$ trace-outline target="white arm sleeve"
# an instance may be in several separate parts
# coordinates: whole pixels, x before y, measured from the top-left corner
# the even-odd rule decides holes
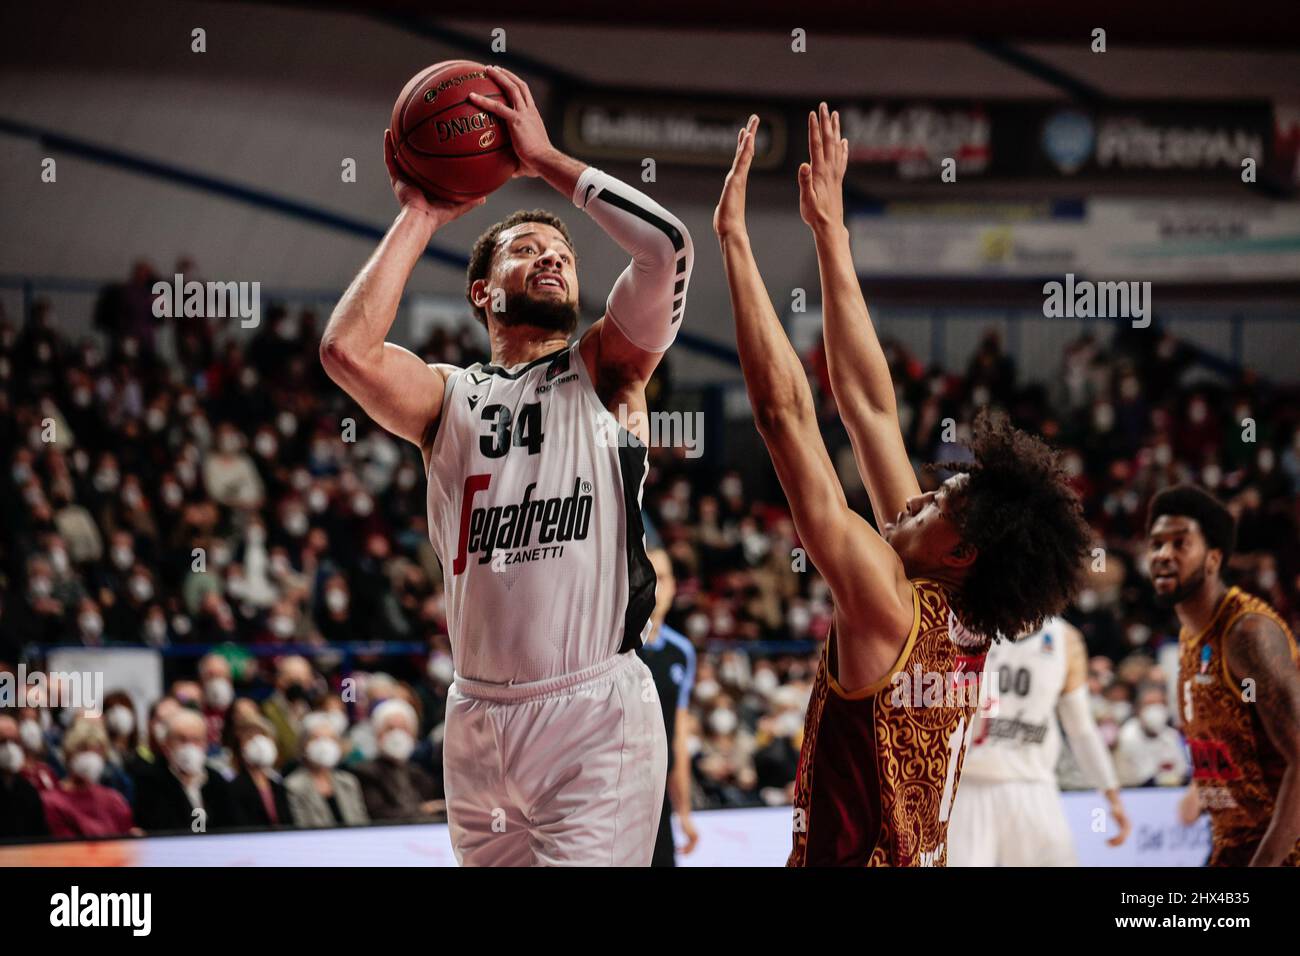
[[[632,262],[617,279],[607,301],[607,318],[637,347],[650,352],[663,352],[673,343],[683,314],[686,291],[693,264],[693,245],[687,229],[680,220],[642,192],[590,166],[578,178],[573,197],[574,204],[585,211],[615,242],[632,256]]]
[[[1083,684],[1060,698],[1057,710],[1074,756],[1081,769],[1098,790],[1103,790],[1118,788],[1117,774],[1108,750],[1091,715],[1087,685]]]

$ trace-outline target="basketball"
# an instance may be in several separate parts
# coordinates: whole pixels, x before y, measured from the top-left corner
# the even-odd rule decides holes
[[[411,181],[433,197],[454,202],[465,202],[491,193],[512,176],[518,164],[510,143],[508,130],[496,117],[475,107],[468,97],[471,92],[498,99],[505,99],[501,88],[486,75],[482,64],[466,60],[438,62],[415,75],[404,87],[393,108],[390,126],[398,165]]]

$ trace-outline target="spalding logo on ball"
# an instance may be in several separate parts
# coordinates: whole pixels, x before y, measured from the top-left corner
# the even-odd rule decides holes
[[[474,106],[468,97],[471,91],[496,100],[506,100],[500,86],[487,76],[483,65],[472,61],[458,60],[440,62],[418,73],[404,87],[393,108],[391,126],[396,162],[405,176],[430,196],[453,202],[465,202],[489,194],[511,178],[519,166],[507,130],[495,116]]]

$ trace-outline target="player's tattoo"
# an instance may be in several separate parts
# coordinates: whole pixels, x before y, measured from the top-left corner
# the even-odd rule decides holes
[[[1282,754],[1296,754],[1300,747],[1300,672],[1292,657],[1289,643],[1283,631],[1276,623],[1261,615],[1247,614],[1233,627],[1227,646],[1228,664],[1237,681],[1253,680],[1256,690],[1257,713],[1269,738]]]

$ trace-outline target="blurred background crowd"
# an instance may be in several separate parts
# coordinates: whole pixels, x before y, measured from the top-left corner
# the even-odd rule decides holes
[[[94,309],[95,334],[73,341],[59,331],[47,302],[36,299],[28,316],[0,316],[0,670],[39,669],[50,646],[142,645],[163,651],[165,695],[150,701],[110,692],[98,717],[41,705],[0,711],[0,837],[83,836],[267,826],[323,826],[441,818],[440,749],[444,700],[452,675],[439,565],[427,538],[424,480],[418,453],[380,430],[325,378],[316,355],[322,320],[313,310],[270,306],[253,334],[239,337],[205,319],[156,320],[152,311],[153,269],[141,262],[127,281],[103,288]],[[1127,786],[1182,784],[1188,773],[1173,696],[1177,621],[1153,605],[1141,558],[1146,500],[1166,484],[1195,480],[1222,496],[1239,520],[1232,581],[1268,599],[1290,622],[1300,624],[1300,404],[1249,375],[1201,375],[1195,350],[1168,333],[1107,328],[1070,343],[1051,386],[1025,386],[995,333],[988,334],[965,370],[923,366],[896,341],[887,342],[906,442],[918,464],[956,459],[976,409],[994,405],[1062,449],[1100,548],[1086,587],[1065,615],[1088,641],[1093,710]],[[696,808],[788,803],[791,796],[806,705],[831,610],[828,586],[806,561],[764,455],[730,450],[690,459],[681,448],[653,448],[644,502],[654,539],[671,557],[678,588],[665,622],[695,644],[699,660],[687,726]],[[806,356],[830,449],[855,508],[870,514],[829,390],[824,357],[816,348]],[[469,323],[435,330],[416,351],[427,360],[465,365],[487,357],[477,330]],[[674,408],[667,369],[650,392],[659,408]],[[1086,786],[1066,755],[1060,772],[1064,786]],[[174,270],[195,278],[196,264],[182,260]]]

